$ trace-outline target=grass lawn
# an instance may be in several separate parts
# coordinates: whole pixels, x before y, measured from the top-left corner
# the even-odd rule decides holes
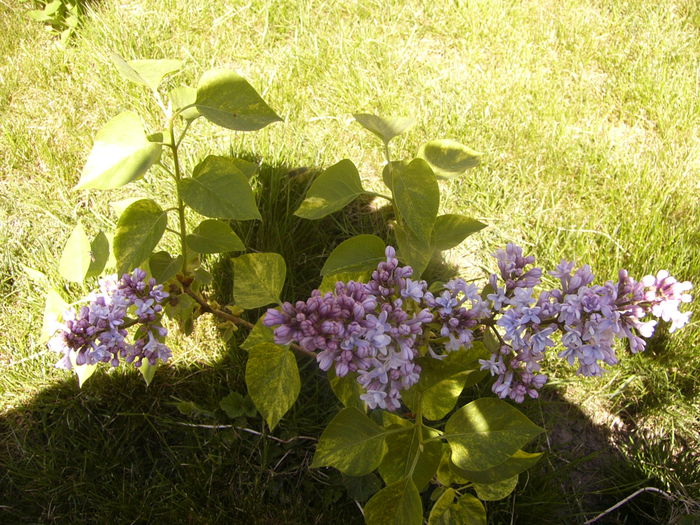
[[[56,33],[25,16],[34,2],[0,3],[0,217],[0,523],[361,523],[358,486],[331,469],[308,469],[316,440],[338,405],[315,365],[302,360],[302,398],[270,436],[257,416],[229,421],[217,403],[231,391],[244,392],[245,352],[237,347],[244,334],[225,344],[212,321],[204,320],[191,337],[173,339],[174,359],[159,371],[148,390],[135,370],[100,371],[80,390],[75,377],[55,368],[39,339],[47,289],[62,286],[56,261],[76,221],[81,220],[90,234],[113,229],[117,216],[110,202],[153,194],[166,203],[173,189],[153,174],[118,191],[73,191],[97,130],[116,113],[131,109],[143,115],[150,130],[159,128],[158,114],[144,89],[122,80],[107,55],[113,50],[125,58],[178,58],[186,62],[175,82],[193,84],[204,71],[218,66],[234,69],[250,81],[284,120],[253,134],[233,133],[197,120],[184,146],[186,169],[207,154],[243,156],[263,162],[256,188],[265,223],[240,230],[250,248],[283,253],[290,268],[286,299],[305,297],[319,283],[318,272],[326,255],[344,234],[382,228],[381,215],[356,205],[350,214],[314,223],[291,217],[311,173],[350,157],[367,186],[381,188],[382,153],[379,142],[351,119],[354,112],[415,116],[418,125],[391,144],[395,158],[412,156],[426,139],[453,138],[483,152],[482,164],[461,179],[442,182],[441,212],[472,215],[490,226],[444,256],[464,276],[477,277],[496,266],[489,255],[509,241],[520,243],[547,270],[564,258],[590,264],[599,281],[616,278],[619,267],[638,278],[661,269],[700,285],[700,8],[695,0],[579,1],[321,1],[177,2],[170,0],[130,0],[90,3],[83,23],[68,46],[60,47]],[[544,461],[521,477],[516,491],[506,500],[487,504],[490,523],[582,523],[643,487],[654,487],[608,515],[598,523],[693,523],[682,516],[700,513],[700,311],[695,303],[690,325],[674,335],[660,330],[645,353],[626,357],[600,379],[582,379],[555,359],[548,363],[551,379],[542,399],[524,404],[523,410],[549,433],[530,448],[547,452]],[[210,258],[218,295],[230,296],[228,260]]]

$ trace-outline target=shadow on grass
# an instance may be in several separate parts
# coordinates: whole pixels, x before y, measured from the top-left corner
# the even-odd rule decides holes
[[[161,367],[149,389],[135,370],[96,373],[81,390],[73,377],[41,392],[27,404],[0,417],[0,523],[240,523],[265,524],[362,523],[362,517],[355,502],[347,496],[342,477],[332,469],[308,469],[318,435],[340,407],[314,362],[300,357],[302,389],[299,400],[269,437],[259,417],[232,421],[217,407],[220,400],[232,391],[243,393],[246,355],[234,342],[229,352],[214,364]],[[610,443],[608,430],[591,424],[580,410],[551,390],[541,400],[520,406],[534,421],[551,431],[549,443],[544,439],[528,449],[547,450],[545,458],[529,472],[522,475],[516,493],[504,501],[487,503],[490,523],[581,523],[649,482],[643,472],[632,472]],[[262,166],[257,187],[259,206],[265,221],[237,224],[238,232],[250,250],[282,253],[289,266],[283,298],[291,300],[305,296],[320,283],[319,270],[333,247],[353,234],[370,232],[391,240],[388,209],[375,209],[369,201],[357,200],[348,210],[319,221],[305,221],[292,215],[317,171],[292,170],[284,166]],[[644,494],[598,523],[660,523],[669,512],[667,504],[654,494]],[[232,276],[228,257],[210,261],[215,279],[212,292],[219,302],[229,302]],[[432,263],[428,273],[446,280],[457,271],[438,260]],[[176,407],[179,400],[195,402],[199,408],[185,415]],[[463,401],[490,393],[488,385],[465,392]],[[430,504],[428,494],[424,496],[425,508]]]

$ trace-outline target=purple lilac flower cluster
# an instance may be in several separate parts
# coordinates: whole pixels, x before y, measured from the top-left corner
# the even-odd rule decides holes
[[[386,247],[386,261],[379,264],[368,283],[337,282],[334,293],[322,293],[315,289],[308,301],[298,301],[294,304],[284,303],[281,309],[268,309],[263,322],[267,326],[275,326],[275,341],[281,345],[296,341],[304,349],[317,352],[317,360],[321,370],[329,370],[334,364],[336,376],[342,377],[351,372],[358,372],[357,381],[366,391],[361,397],[370,408],[381,407],[392,411],[400,407],[400,391],[410,387],[418,381],[421,369],[414,361],[418,354],[417,347],[424,332],[424,326],[433,320],[433,314],[427,309],[421,308],[421,300],[428,290],[425,281],[414,281],[410,279],[413,272],[410,267],[399,267],[393,247]]]
[[[679,283],[664,270],[637,283],[622,269],[617,283],[592,284],[594,277],[588,265],[575,269],[573,263],[564,261],[550,274],[560,280],[560,287],[535,294],[535,288],[541,284],[542,270],[533,266],[535,257],[523,255],[521,247],[509,243],[505,249],[495,252],[499,273],[490,275],[488,287],[483,291],[461,279],[448,281],[439,293],[428,292],[426,281],[413,281],[411,267],[399,267],[393,247],[386,248],[387,261],[379,264],[369,283],[338,282],[333,293],[322,294],[316,289],[308,300],[284,304],[281,309],[268,309],[263,323],[274,328],[275,341],[281,345],[297,341],[304,350],[316,351],[320,369],[327,370],[334,365],[336,374],[341,377],[351,372],[358,372],[358,382],[367,391],[361,397],[370,408],[379,407],[395,411],[400,405],[400,392],[419,381],[421,368],[415,361],[419,354],[441,359],[449,352],[468,348],[488,330],[499,343],[489,359],[479,359],[481,367],[497,377],[492,389],[499,397],[521,402],[528,396],[535,398],[547,379],[540,371],[545,352],[556,345],[555,336],[564,348],[558,355],[572,364],[578,362],[578,373],[587,376],[603,374],[602,364],[614,365],[618,361],[613,345],[616,339],[628,339],[632,353],[645,349],[645,339],[653,334],[656,321],[645,319],[650,315],[671,323],[671,332],[686,324],[691,313],[679,311],[679,305],[692,299],[686,292],[693,287],[689,282]]]
[[[644,350],[646,341],[653,333],[657,321],[644,319],[650,315],[672,322],[671,332],[687,323],[691,312],[681,313],[678,309],[681,303],[690,301],[691,297],[686,292],[692,288],[691,282],[679,283],[665,271],[659,272],[656,277],[648,276],[638,282],[631,278],[625,270],[620,270],[617,283],[609,281],[602,285],[592,285],[594,277],[589,266],[585,265],[575,270],[573,262],[563,261],[550,274],[560,280],[560,288],[542,291],[537,298],[533,297],[535,286],[539,284],[542,271],[538,268],[524,269],[535,261],[533,257],[523,257],[521,247],[509,244],[506,249],[496,252],[500,275],[492,274],[489,281],[493,293],[487,296],[491,302],[496,326],[500,327],[499,335],[502,345],[488,360],[479,360],[483,368],[497,377],[492,390],[500,397],[522,402],[527,395],[535,399],[548,377],[540,373],[540,363],[547,348],[556,346],[552,336],[556,333],[561,335],[560,343],[565,348],[557,354],[571,365],[578,362],[578,373],[585,376],[597,376],[603,373],[602,363],[614,366],[618,361],[614,347],[615,339],[628,339],[632,353]],[[499,280],[506,286],[498,287]]]
[[[163,342],[168,331],[161,324],[164,302],[170,295],[153,279],[147,280],[145,271],[137,268],[130,274],[126,274],[118,281],[116,275],[106,277],[100,280],[98,289],[88,296],[89,303],[78,310],[71,308],[63,314],[63,324],[47,344],[49,348],[63,355],[55,366],[71,370],[74,365],[95,364],[99,362],[108,362],[115,367],[119,365],[121,358],[137,367],[141,366],[144,358],[153,366],[159,358],[163,363],[171,357],[171,351]],[[133,344],[127,341],[127,327],[138,325]]]

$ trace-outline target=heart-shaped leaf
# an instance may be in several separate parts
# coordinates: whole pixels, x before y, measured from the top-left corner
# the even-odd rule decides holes
[[[286,265],[282,256],[275,253],[252,253],[243,255],[233,259],[234,273],[234,283],[233,287],[234,297],[237,305],[245,309],[255,308],[280,302],[280,295],[286,276]]]
[[[428,142],[422,145],[418,152],[418,157],[425,159],[430,165],[436,175],[440,177],[451,178],[463,174],[466,170],[479,165],[481,153],[467,147],[456,141],[449,139],[442,139]]]
[[[392,189],[396,208],[401,219],[418,238],[430,241],[431,236],[439,208],[439,189],[437,181],[429,165],[423,159],[415,159],[401,169],[393,170]]]
[[[432,246],[438,250],[447,250],[455,247],[472,234],[477,232],[486,227],[486,225],[472,218],[456,214],[446,214],[438,216],[435,222],[432,234]]]
[[[378,492],[369,500],[364,509],[365,521],[367,525],[423,525],[423,510],[420,495],[415,485],[411,479],[404,479],[389,485]]]
[[[429,516],[428,525],[487,525],[486,512],[481,502],[471,494],[465,494],[459,497],[455,503],[454,499],[457,493],[453,489],[447,488],[434,505]]]
[[[405,479],[413,468],[412,479],[419,491],[425,487],[437,471],[442,455],[442,443],[438,441],[428,441],[423,443],[421,448],[418,435],[419,429],[423,429],[424,441],[435,437],[439,434],[436,430],[423,426],[413,425],[405,431],[393,435],[387,440],[388,450],[379,468],[379,472],[386,484]],[[419,454],[418,460],[414,458]]]
[[[342,403],[346,407],[352,407],[365,414],[367,408],[363,400],[359,397],[366,392],[357,381],[357,373],[349,373],[342,377],[336,376],[333,366],[328,372],[329,381],[331,388],[336,396]]]
[[[412,118],[404,117],[381,117],[365,113],[359,113],[353,115],[357,122],[380,138],[386,145],[395,137],[403,133],[412,127],[415,122]]]
[[[181,117],[188,121],[192,121],[201,116],[195,105],[197,92],[196,89],[188,86],[178,86],[170,91],[169,96],[172,106],[173,113],[179,113]]]
[[[321,275],[330,275],[347,272],[357,272],[375,269],[378,263],[385,259],[385,245],[383,240],[374,235],[362,234],[353,237],[344,241],[337,246],[327,258],[321,271]]]
[[[51,289],[48,291],[43,316],[43,321],[41,333],[39,340],[42,344],[46,342],[64,325],[59,321],[63,313],[70,308],[57,291]]]
[[[241,220],[261,219],[252,190],[248,182],[248,178],[239,168],[239,163],[234,159],[215,156],[208,156],[199,164],[195,167],[192,177],[181,180],[179,186],[181,197],[185,203],[199,213],[208,217]]]
[[[479,498],[484,501],[495,501],[503,499],[511,494],[517,485],[519,476],[515,474],[515,476],[496,482],[487,484],[473,483],[473,486],[476,491]]]
[[[474,471],[485,470],[505,462],[525,444],[543,431],[518,410],[502,400],[493,398],[481,398],[467,404],[452,415],[445,426],[445,433],[451,447],[453,463],[462,469]]]
[[[117,271],[119,275],[130,271],[149,258],[162,236],[167,226],[167,214],[153,200],[143,199],[133,203],[123,212],[118,221],[114,241],[114,252],[117,263]]]
[[[92,376],[96,369],[97,365],[93,364],[89,364],[77,365],[77,353],[75,350],[71,350],[69,356],[72,366],[74,371],[78,377],[79,387],[81,388],[88,379]]]
[[[91,262],[87,273],[87,277],[96,277],[101,275],[108,262],[110,253],[110,246],[109,241],[104,232],[99,232],[95,237],[91,243]]]
[[[409,229],[403,222],[399,222],[394,231],[396,238],[398,250],[398,258],[405,264],[412,267],[413,271],[413,277],[417,279],[421,276],[427,267],[431,259],[433,252],[430,240],[419,236]]]
[[[149,168],[160,159],[162,148],[160,144],[149,141],[144,131],[140,117],[132,111],[126,111],[113,118],[98,131],[95,142],[82,171],[81,178],[75,188],[80,189],[90,188],[101,189],[108,189],[120,187],[144,175]]]
[[[300,217],[313,220],[321,218],[341,209],[364,192],[356,166],[350,160],[345,159],[327,169],[316,178],[309,189],[304,200],[294,214]]]
[[[274,334],[271,328],[263,324],[264,316],[261,316],[257,321],[244,342],[239,346],[245,350],[249,350],[253,347],[261,343],[269,342],[270,343],[274,342]]]
[[[387,446],[385,442],[385,430],[376,424],[366,415],[354,408],[350,407],[342,410],[335,416],[324,430],[318,443],[311,467],[331,466],[336,468],[345,474],[355,476],[360,476],[368,474],[377,468],[387,450]]]
[[[154,377],[159,364],[157,361],[155,365],[151,365],[148,359],[142,359],[138,368],[145,382],[147,387],[150,385]]]
[[[256,407],[263,416],[271,430],[275,428],[278,422],[295,402],[300,391],[301,383],[298,368],[295,357],[289,349],[273,343],[263,343],[250,348],[245,375],[248,392]]]
[[[176,275],[182,268],[182,254],[174,258],[166,251],[160,251],[152,254],[149,258],[149,268],[152,276],[160,283],[164,283]]]
[[[281,119],[265,102],[248,82],[233,71],[225,70],[213,70],[207,72],[201,77],[197,88],[196,105],[198,112],[211,122],[228,129],[243,131],[257,130]]]
[[[186,236],[186,240],[189,247],[199,253],[220,253],[234,251],[242,251],[246,248],[238,236],[227,223],[214,219],[208,219],[201,222],[195,229],[192,234]]]
[[[59,265],[59,272],[62,277],[68,281],[80,283],[85,279],[92,261],[91,244],[81,223],[78,222],[67,241],[62,253]]]
[[[483,484],[491,484],[499,482],[517,475],[535,465],[541,457],[543,453],[530,453],[520,450],[504,462],[485,470],[477,471],[470,471],[462,469],[450,462],[449,468],[461,478],[465,480]]]
[[[144,85],[156,92],[164,77],[178,71],[182,68],[182,62],[178,60],[166,59],[149,59],[125,61],[122,57],[115,53],[111,53],[112,60],[123,77],[136,83]]]
[[[450,352],[443,360],[438,360],[431,357],[420,358],[418,362],[422,369],[419,382],[403,393],[402,398],[408,407],[415,412],[418,408],[417,404],[419,399],[424,417],[431,420],[438,420],[446,416],[454,407],[460,394],[468,383],[474,384],[485,377],[486,372],[479,370],[478,359],[489,357],[480,342],[476,342],[473,347],[468,350]]]

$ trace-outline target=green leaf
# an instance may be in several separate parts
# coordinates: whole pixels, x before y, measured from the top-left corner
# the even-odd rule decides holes
[[[414,463],[416,454],[420,454],[413,471],[412,479],[416,487],[420,491],[427,485],[437,471],[442,455],[442,443],[438,441],[425,442],[422,449],[419,453],[419,428],[423,428],[423,435],[425,440],[438,436],[439,432],[434,429],[413,425],[405,431],[394,434],[387,438],[388,451],[379,467],[379,472],[384,481],[388,485],[407,477]]]
[[[52,20],[52,16],[46,14],[44,10],[32,10],[27,12],[27,16],[32,19],[38,22],[49,22]]]
[[[192,121],[201,116],[201,115],[195,106],[197,90],[196,89],[188,86],[178,86],[170,91],[169,96],[172,106],[173,113],[179,113],[181,117],[188,121]]]
[[[188,335],[192,333],[194,326],[193,322],[194,310],[199,308],[199,306],[189,295],[181,294],[177,296],[177,301],[174,305],[167,301],[165,305],[165,310],[168,317],[176,321],[180,330],[186,335]]]
[[[372,473],[365,476],[359,477],[341,475],[342,483],[346,490],[349,497],[356,501],[363,503],[369,499],[374,494],[382,488],[382,483],[379,477],[376,474]]]
[[[342,377],[336,376],[334,368],[331,368],[328,373],[329,380],[332,391],[345,407],[352,407],[365,414],[367,408],[364,402],[359,398],[364,393],[364,389],[357,382],[357,373],[349,373]]]
[[[437,217],[434,226],[432,234],[432,246],[438,250],[447,250],[455,247],[461,243],[464,239],[486,227],[486,225],[474,219],[464,216],[456,214],[446,214]]]
[[[412,480],[408,479],[398,481],[387,486],[376,494],[369,500],[364,509],[364,516],[367,525],[423,525],[423,511],[420,495]]]
[[[321,293],[325,293],[329,291],[334,291],[336,286],[337,282],[342,282],[346,283],[352,281],[366,283],[371,279],[371,274],[373,269],[352,272],[344,272],[325,275],[323,277],[321,283],[318,288]]]
[[[263,416],[272,431],[279,421],[294,403],[299,395],[301,385],[297,362],[290,349],[271,343],[262,343],[250,348],[245,376],[248,392],[256,407]]]
[[[454,484],[463,485],[469,482],[469,481],[462,477],[453,469],[454,465],[451,461],[451,451],[450,447],[447,443],[443,443],[443,454],[436,476],[439,483],[444,486],[449,486]]]
[[[128,61],[128,65],[138,74],[146,85],[153,90],[156,91],[162,82],[165,76],[176,72],[181,69],[183,64],[180,60],[166,59],[141,59]]]
[[[429,165],[423,159],[415,159],[401,170],[392,170],[393,177],[392,184],[395,206],[400,218],[419,239],[430,240],[439,207],[439,189],[437,181]]]
[[[314,181],[308,191],[304,200],[294,214],[300,217],[312,220],[319,219],[341,209],[364,192],[356,166],[350,160],[344,159],[322,172]]]
[[[200,406],[196,403],[192,401],[187,401],[179,400],[175,405],[180,413],[184,415],[196,417],[212,418],[216,415],[214,414],[215,413]]]
[[[144,85],[155,91],[158,89],[164,77],[178,71],[182,68],[182,62],[178,60],[164,59],[150,59],[125,61],[122,57],[112,51],[111,57],[120,74],[126,79],[142,85]]]
[[[434,505],[429,516],[428,525],[487,525],[486,513],[482,503],[471,494],[463,494],[455,503],[454,500],[456,493],[453,489],[447,489],[440,497]]]
[[[412,127],[415,122],[412,118],[402,117],[389,117],[383,118],[371,114],[361,113],[353,115],[357,122],[380,138],[386,145],[395,137],[403,133]]]
[[[393,181],[395,177],[399,177],[401,172],[407,168],[409,162],[405,160],[399,161],[394,161],[387,163],[384,167],[382,171],[382,179],[385,185],[393,192]]]
[[[496,482],[488,484],[473,483],[473,486],[479,498],[484,501],[495,501],[503,499],[512,493],[517,485],[519,475]]]
[[[450,462],[450,469],[462,479],[483,484],[493,484],[510,478],[519,474],[535,465],[539,460],[543,453],[530,453],[520,450],[504,462],[485,470],[477,471],[470,471],[462,469]]]
[[[82,388],[86,381],[92,376],[96,369],[98,365],[91,365],[87,364],[81,365],[77,365],[77,352],[74,350],[70,350],[69,358],[73,366],[73,370],[78,377],[79,387]]]
[[[78,222],[67,241],[64,247],[59,264],[59,273],[65,279],[72,282],[82,283],[86,276],[90,267],[92,259],[90,242],[81,223]]]
[[[207,219],[200,223],[191,234],[186,237],[187,244],[193,250],[199,253],[221,253],[233,251],[241,251],[245,250],[244,244],[228,224],[222,221],[214,219]]]
[[[149,168],[159,160],[162,149],[161,145],[148,140],[144,131],[140,117],[132,111],[126,111],[116,116],[100,129],[96,136],[95,142],[82,171],[81,177],[74,189],[108,189],[120,187],[144,175]]]
[[[281,119],[265,102],[248,82],[237,74],[228,70],[213,70],[207,72],[201,77],[197,87],[196,106],[199,112],[208,120],[213,123],[228,129],[243,131],[257,130]]]
[[[504,462],[514,454],[526,443],[543,431],[519,411],[504,401],[494,398],[480,398],[461,408],[452,415],[445,426],[446,437],[451,446],[453,463],[462,469],[475,471],[488,469]]]
[[[367,416],[355,408],[349,407],[340,411],[331,421],[321,435],[311,466],[313,468],[325,466],[331,466],[348,475],[359,476],[368,474],[378,467],[387,451],[384,429],[376,424]]]
[[[429,516],[428,525],[452,525],[455,521],[452,515],[452,506],[456,493],[453,489],[447,488],[437,500],[433,506]]]
[[[181,180],[178,184],[182,199],[186,204],[202,215],[214,218],[223,218],[239,220],[262,219],[256,205],[255,198],[246,176],[239,168],[235,159],[230,159],[210,155],[195,167],[192,177]]]
[[[156,371],[159,365],[157,361],[155,365],[151,365],[148,359],[142,359],[140,365],[138,369],[145,381],[147,386],[150,386]]]
[[[375,269],[378,263],[385,259],[385,246],[384,241],[375,235],[361,234],[346,240],[339,244],[331,253],[326,260],[321,271],[321,275],[329,275],[346,272],[356,272]]]
[[[399,223],[396,227],[394,231],[396,237],[398,252],[398,258],[405,264],[412,267],[414,271],[413,276],[417,279],[421,276],[427,267],[432,257],[433,251],[432,247],[428,238],[421,238],[409,229],[405,224]]]
[[[241,395],[239,392],[232,391],[220,401],[219,406],[230,418],[235,419],[241,417],[255,417],[258,413],[250,397]]]
[[[97,277],[101,275],[109,259],[110,251],[110,244],[108,239],[104,232],[99,232],[95,237],[91,243],[91,248],[90,252],[91,260],[87,273],[87,277]]]
[[[133,197],[122,199],[116,201],[110,202],[110,206],[115,214],[119,216],[123,213],[125,209],[135,202],[147,197],[141,196],[139,197]]]
[[[263,324],[264,316],[263,314],[257,321],[251,330],[248,336],[244,342],[240,344],[241,348],[248,350],[260,343],[274,342],[274,333],[272,328]]]
[[[286,276],[286,265],[282,256],[275,253],[254,253],[243,255],[233,259],[234,273],[233,291],[236,304],[245,309],[257,308],[272,303],[280,303],[280,295]]]
[[[235,419],[244,415],[245,415],[244,397],[239,392],[232,391],[219,402],[220,408],[226,413],[229,418]]]
[[[46,343],[57,330],[61,328],[62,324],[59,320],[64,312],[70,307],[63,299],[59,293],[53,289],[50,289],[47,294],[46,302],[43,315],[43,321],[42,328],[39,340],[42,343]]]
[[[151,199],[142,199],[132,204],[123,212],[118,221],[114,241],[114,252],[117,263],[117,273],[121,275],[135,268],[149,257],[161,238],[166,228],[167,222],[167,214]]]
[[[176,275],[182,268],[182,255],[179,255],[175,258],[171,257],[169,253],[165,251],[158,251],[151,255],[148,262],[151,275],[155,278],[158,283],[164,283]]]
[[[466,170],[479,165],[481,153],[473,150],[456,141],[448,139],[441,140],[434,140],[426,143],[421,146],[418,152],[418,157],[425,159],[430,165],[436,175],[445,178],[451,178],[463,174]]]
[[[430,420],[438,420],[446,416],[454,407],[467,382],[474,384],[485,377],[486,372],[479,370],[478,359],[487,357],[487,353],[479,342],[467,351],[460,351],[450,352],[444,359],[440,360],[430,357],[418,358],[422,370],[420,379],[418,383],[402,394],[403,400],[412,411],[417,411],[417,400],[421,400],[423,416]]]
[[[20,262],[20,266],[21,266],[24,273],[30,280],[34,281],[39,284],[48,284],[48,278],[45,273],[28,266]]]
[[[397,414],[383,410],[381,413],[381,420],[384,427],[388,429],[392,427],[397,428],[402,428],[410,429],[414,427],[415,423]]]

